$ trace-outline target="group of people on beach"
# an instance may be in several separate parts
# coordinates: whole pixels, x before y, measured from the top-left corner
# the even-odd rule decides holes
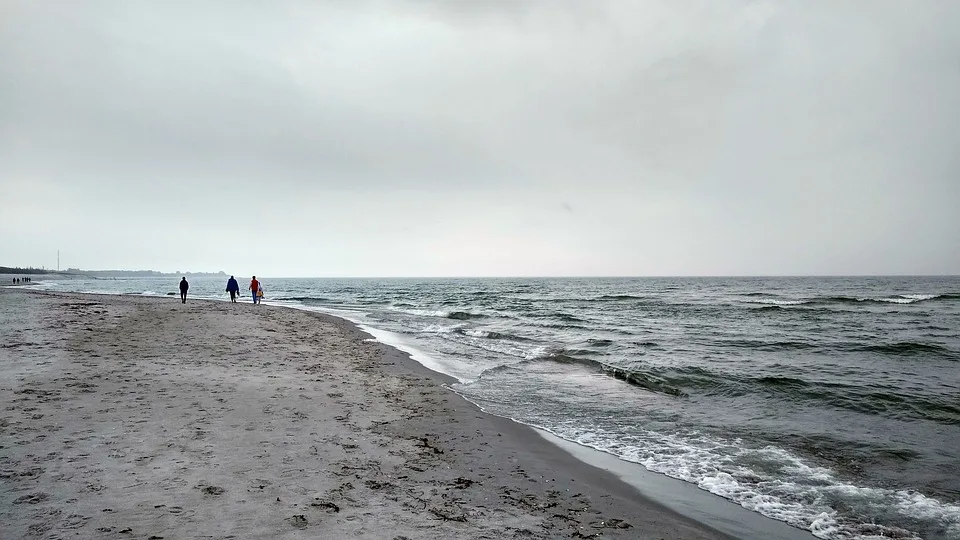
[[[17,277],[13,278],[13,283],[15,284],[26,283],[32,281],[32,279],[28,277],[24,277],[16,278]]]
[[[252,296],[252,300],[254,304],[259,304],[264,294],[260,283],[256,276],[252,276],[250,284],[248,288],[251,292]],[[238,282],[232,275],[227,282],[226,291],[230,294],[231,302],[236,303],[236,299],[240,291]]]
[[[252,276],[249,288],[252,294],[252,299],[254,304],[259,304],[264,295],[263,289],[259,280],[257,280],[256,276]],[[226,286],[226,292],[230,293],[231,302],[236,303],[240,291],[239,284],[233,275],[231,275]],[[179,284],[180,295],[182,303],[186,304],[186,299],[189,288],[189,284],[184,275]]]

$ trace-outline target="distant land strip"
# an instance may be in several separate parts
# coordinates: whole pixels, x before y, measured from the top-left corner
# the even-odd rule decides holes
[[[162,272],[151,270],[84,270],[73,268],[61,271],[42,268],[26,267],[12,267],[0,266],[0,274],[12,274],[35,275],[41,274],[54,275],[82,276],[95,278],[102,277],[155,277],[178,276],[222,276],[226,275],[224,271],[214,272]]]

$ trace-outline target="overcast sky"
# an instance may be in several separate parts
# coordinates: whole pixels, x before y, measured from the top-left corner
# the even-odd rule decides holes
[[[318,276],[960,274],[960,1],[494,0],[196,2],[0,0],[0,264],[55,267],[59,248],[62,268],[224,271],[237,275]]]

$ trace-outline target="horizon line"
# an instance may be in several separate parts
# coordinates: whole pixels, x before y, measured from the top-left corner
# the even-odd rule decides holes
[[[776,274],[642,274],[628,275],[618,274],[566,275],[326,275],[290,275],[270,276],[266,274],[254,274],[272,279],[652,279],[675,278],[858,278],[897,277],[960,277],[960,273],[936,273],[932,274],[890,273],[863,274],[829,273],[817,274],[791,273]],[[129,270],[116,269],[96,270],[72,269],[76,272],[115,272],[122,273],[151,272],[172,275],[207,274],[216,275],[246,275],[221,271],[183,271],[175,272],[145,269]],[[46,275],[76,275],[67,270],[50,270]],[[43,268],[17,267],[4,267],[5,269],[38,270],[47,270]]]

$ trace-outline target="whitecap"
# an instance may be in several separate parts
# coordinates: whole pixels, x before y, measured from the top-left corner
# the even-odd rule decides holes
[[[751,299],[743,301],[746,303],[768,305],[788,306],[797,305],[801,305],[809,302],[805,300],[791,300],[769,299]]]
[[[396,312],[423,317],[447,317],[451,314],[449,311],[437,310],[409,309],[390,306],[389,309]]]

